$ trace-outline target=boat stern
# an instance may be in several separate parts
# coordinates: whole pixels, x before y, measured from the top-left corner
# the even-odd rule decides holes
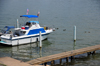
[[[1,41],[0,42],[1,44],[12,45],[12,39],[7,36],[3,35],[1,37]]]
[[[3,44],[8,45],[12,45],[12,42],[7,40],[6,41],[2,41],[1,39],[0,43]]]

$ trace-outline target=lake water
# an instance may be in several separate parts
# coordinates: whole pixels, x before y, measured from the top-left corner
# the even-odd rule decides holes
[[[39,21],[41,26],[47,26],[57,28],[59,28],[55,31],[48,36],[48,40],[46,40],[42,42],[43,44],[42,49],[39,49],[38,44],[39,46],[39,43],[35,43],[23,45],[11,47],[5,46],[0,45],[0,57],[3,57],[8,56],[19,60],[26,61],[41,57],[50,55],[63,52],[72,50],[86,47],[100,44],[100,0],[0,0],[0,29],[3,29],[4,26],[15,26],[16,24],[17,19],[19,19],[20,24],[24,24],[23,23],[22,19],[20,19],[20,15],[25,15],[26,13],[27,7],[29,10],[29,14],[33,14],[33,15],[38,13],[38,11],[40,12]],[[87,58],[86,54],[78,55],[77,58],[79,59],[75,59],[74,62],[70,63],[69,66],[99,66],[100,64],[100,51],[97,51],[96,55],[88,57]],[[73,29],[74,25],[76,25],[77,31],[77,39],[74,47],[73,38]],[[64,59],[63,58],[63,63],[60,65],[57,60],[56,62],[57,66],[66,66]]]

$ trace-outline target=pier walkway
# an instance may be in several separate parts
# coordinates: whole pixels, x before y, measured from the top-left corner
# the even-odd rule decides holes
[[[46,66],[46,63],[52,61],[53,64],[54,60],[56,60],[60,59],[61,60],[62,58],[66,58],[66,60],[67,62],[69,57],[74,57],[75,55],[84,54],[82,53],[87,53],[88,55],[93,54],[94,54],[96,50],[100,50],[100,45],[94,45],[96,46],[85,47],[87,48],[78,49],[74,50],[61,53],[48,56],[39,58],[26,62],[27,63],[33,65],[43,64],[43,62]],[[61,62],[62,61],[60,61],[60,62]]]
[[[43,66],[41,65],[31,65],[21,61],[8,57],[4,57],[0,58],[0,64],[2,64],[4,65],[0,65],[1,66]]]

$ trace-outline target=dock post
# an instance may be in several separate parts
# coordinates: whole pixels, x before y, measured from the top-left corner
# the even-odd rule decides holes
[[[75,60],[75,56],[71,56],[71,62],[72,62],[74,58]]]
[[[44,63],[44,66],[48,65],[46,64],[48,63]]]
[[[60,65],[62,63],[62,59],[60,59]]]
[[[40,43],[40,48],[42,48],[42,42],[41,38],[42,40],[41,35],[41,30],[39,34],[40,36],[40,40],[39,45]]]
[[[76,40],[76,26],[74,26],[74,43]]]
[[[69,60],[69,57],[66,57],[66,64]]]
[[[95,54],[95,51],[93,51],[92,55]]]
[[[90,56],[91,52],[87,52],[88,56]]]
[[[71,58],[71,62],[73,58],[73,57],[72,55]]]
[[[51,60],[51,65],[54,65],[55,63],[54,59],[52,62]]]

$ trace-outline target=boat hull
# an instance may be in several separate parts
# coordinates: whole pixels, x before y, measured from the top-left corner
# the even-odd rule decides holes
[[[13,39],[9,39],[1,38],[1,42],[0,43],[13,46],[18,45],[20,45],[30,43],[36,42],[40,41],[40,39],[39,35],[35,35],[37,36],[31,36],[23,37],[22,39],[22,37],[14,39],[12,38]],[[46,36],[50,33],[46,34],[45,34],[41,36],[41,40],[44,40],[48,37]]]

